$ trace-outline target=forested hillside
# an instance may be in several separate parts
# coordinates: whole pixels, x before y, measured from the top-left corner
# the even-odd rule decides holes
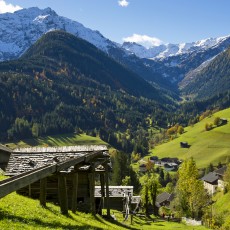
[[[91,44],[65,32],[57,31],[46,34],[33,46],[28,51],[23,57],[14,61],[0,63],[0,106],[1,110],[0,117],[1,126],[0,131],[2,140],[6,140],[53,134],[58,134],[72,132],[87,132],[93,135],[99,135],[104,140],[130,153],[135,148],[143,153],[148,150],[147,136],[142,134],[148,125],[149,117],[151,118],[151,126],[163,127],[167,125],[167,115],[171,108],[175,107],[175,103],[145,81],[140,77],[111,59]]]
[[[181,88],[182,92],[186,95],[190,95],[196,99],[199,100],[209,98],[215,95],[229,91],[230,87],[230,48],[224,52],[219,55],[206,66],[206,67],[199,71],[189,75],[181,82]]]
[[[147,154],[150,146],[149,142],[161,128],[165,129],[170,125],[179,124],[186,127],[190,123],[196,123],[198,115],[207,109],[224,108],[230,105],[228,95],[217,96],[206,101],[186,103],[178,103],[173,95],[166,89],[162,91],[158,88],[153,87],[139,76],[110,58],[104,53],[91,44],[65,32],[55,31],[46,34],[25,53],[20,59],[1,63],[0,68],[0,135],[1,141],[7,141],[53,134],[74,133],[80,133],[85,132],[93,136],[99,135],[105,141],[115,147],[128,153],[135,152]]]

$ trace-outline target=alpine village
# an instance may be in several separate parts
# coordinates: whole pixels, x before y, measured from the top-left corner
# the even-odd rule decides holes
[[[204,45],[197,45],[183,52],[159,58],[147,58],[135,53],[137,44],[126,42],[120,45],[104,37],[100,32],[89,29],[77,22],[61,16],[50,8],[42,9],[34,7],[0,15],[0,182],[0,229],[161,229],[193,229],[197,230],[208,229],[230,230],[230,36],[207,40]]]

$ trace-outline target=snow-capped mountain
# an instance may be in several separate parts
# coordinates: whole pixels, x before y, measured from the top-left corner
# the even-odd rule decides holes
[[[92,30],[73,20],[57,15],[50,7],[42,10],[33,6],[32,8],[24,9],[11,13],[0,14],[0,61],[15,59],[19,57],[44,34],[53,30],[63,30],[72,34],[89,42],[108,54],[108,55],[127,67],[146,80],[163,87],[172,88],[171,84],[175,87],[185,77],[188,72],[194,70],[203,63],[227,49],[230,45],[230,36],[215,38],[211,38],[191,43],[173,44],[163,44],[159,46],[155,46],[148,49],[138,44],[126,42],[122,45],[109,40],[103,36],[100,32]]]
[[[164,59],[169,57],[176,56],[193,52],[200,52],[208,49],[213,48],[219,45],[226,40],[230,38],[230,34],[229,36],[227,36],[216,38],[210,38],[190,43],[172,44],[162,44],[158,46],[154,46],[149,48],[147,48],[141,45],[140,44],[127,42],[123,43],[122,47],[132,53],[141,58],[146,58],[155,60],[160,59]]]
[[[35,7],[31,7],[33,8],[24,9],[11,13],[0,14],[0,61],[2,61],[17,58],[22,54],[45,33],[49,31],[56,30],[64,30],[77,36],[93,44],[100,49],[107,52],[109,48],[118,46],[116,44],[107,39],[97,31],[86,28],[81,24],[77,22],[64,17],[59,16],[51,8],[47,8],[43,10]]]

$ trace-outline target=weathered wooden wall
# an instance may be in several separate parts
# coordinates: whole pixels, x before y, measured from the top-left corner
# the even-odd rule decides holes
[[[11,153],[9,152],[5,152],[7,151],[0,150],[0,168],[4,170],[5,170],[6,167],[10,158]]]
[[[83,211],[90,212],[90,191],[88,173],[86,172],[78,172],[77,196],[76,199],[76,209],[80,211]],[[51,176],[47,177],[46,182],[47,180],[46,189],[46,200],[50,202],[52,202],[56,204],[59,204],[58,189],[58,175],[56,174]],[[20,194],[31,197],[37,199],[40,197],[40,181],[36,181],[36,182],[32,184],[17,191]],[[65,175],[66,177],[67,190],[68,202],[68,209],[72,209],[73,188],[74,186],[73,180],[74,174],[68,174],[70,175]]]

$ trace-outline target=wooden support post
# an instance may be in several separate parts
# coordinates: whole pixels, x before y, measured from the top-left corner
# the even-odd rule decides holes
[[[58,188],[59,198],[59,202],[61,210],[61,213],[64,214],[68,214],[68,201],[67,188],[66,179],[65,175],[61,174],[59,174],[58,177]]]
[[[105,164],[105,176],[106,192],[106,200],[107,212],[107,216],[110,217],[110,205],[109,190],[109,179],[108,168],[108,164]]]
[[[29,197],[31,197],[31,193],[32,195],[31,190],[31,184],[29,184],[28,187],[28,193]]]
[[[96,173],[92,172],[88,174],[89,181],[90,191],[90,210],[93,215],[95,215],[95,198],[94,194],[95,190],[95,174]]]
[[[100,176],[101,192],[101,198],[100,205],[101,203],[99,213],[100,214],[102,215],[102,210],[104,207],[105,190],[105,177],[104,173],[101,173]]]
[[[46,194],[47,182],[47,178],[44,178],[40,180],[40,205],[44,207],[46,207]]]
[[[72,212],[75,213],[77,208],[77,198],[78,182],[78,173],[74,173],[73,175],[73,179],[72,183],[73,181],[72,196]]]
[[[105,177],[104,173],[101,173],[100,176],[101,192],[101,198],[105,197]]]

